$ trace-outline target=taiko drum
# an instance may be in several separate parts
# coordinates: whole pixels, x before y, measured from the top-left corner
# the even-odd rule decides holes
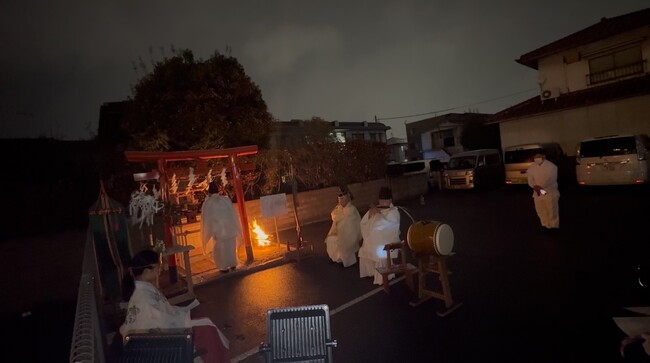
[[[437,221],[426,220],[416,222],[409,227],[407,234],[407,242],[410,249],[417,253],[425,254],[448,255],[452,252],[454,241],[454,236],[452,228],[447,224]]]

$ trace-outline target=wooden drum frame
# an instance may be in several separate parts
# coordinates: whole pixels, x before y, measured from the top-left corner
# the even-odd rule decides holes
[[[436,312],[438,316],[442,317],[446,316],[460,307],[463,303],[454,303],[451,292],[449,277],[451,273],[447,268],[447,258],[453,255],[454,236],[452,228],[447,224],[437,221],[426,220],[416,222],[409,227],[407,234],[407,242],[410,249],[415,252],[418,260],[418,300],[410,302],[410,306],[417,306],[431,298],[444,301],[444,310]],[[441,284],[441,291],[436,291],[426,287],[426,276],[429,274],[436,274]]]

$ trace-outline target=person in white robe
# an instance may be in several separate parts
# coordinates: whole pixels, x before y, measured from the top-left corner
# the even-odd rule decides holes
[[[533,190],[533,197],[535,209],[541,224],[545,230],[557,230],[559,227],[559,200],[560,194],[557,181],[557,166],[546,158],[544,152],[539,152],[534,157],[534,161],[529,167],[527,171],[528,184]]]
[[[218,270],[224,273],[234,270],[238,264],[237,251],[238,244],[242,235],[242,229],[238,215],[229,197],[219,194],[219,185],[215,182],[210,182],[208,190],[210,194],[205,200],[202,205],[201,212],[201,238],[203,249],[203,253],[206,254],[212,251],[214,262]]]
[[[212,322],[209,318],[191,319],[191,309],[199,305],[199,301],[195,300],[187,306],[177,306],[171,305],[165,296],[158,288],[158,281],[161,267],[159,254],[152,250],[143,250],[133,257],[129,271],[124,278],[123,287],[123,294],[128,303],[125,321],[120,328],[120,333],[123,338],[132,333],[148,333],[162,330],[192,328],[196,350],[203,350],[203,354],[199,355],[195,361],[207,363],[222,363],[229,362],[229,341],[225,336]]]
[[[386,187],[382,187],[379,193],[378,206],[371,205],[369,209],[362,219],[360,224],[363,241],[358,253],[359,259],[360,277],[374,277],[373,283],[379,285],[383,283],[382,276],[376,270],[376,268],[386,266],[386,253],[383,248],[388,243],[400,242],[400,214],[398,209],[392,203],[392,191]],[[391,255],[392,259],[397,257],[398,251],[396,249]],[[389,279],[394,278],[394,275],[389,275]]]
[[[360,227],[361,217],[357,209],[351,201],[350,193],[341,193],[338,197],[338,203],[332,211],[331,216],[332,224],[325,240],[326,248],[329,257],[333,262],[341,263],[345,268],[354,265],[357,261],[356,253],[359,250],[361,238],[361,231]]]

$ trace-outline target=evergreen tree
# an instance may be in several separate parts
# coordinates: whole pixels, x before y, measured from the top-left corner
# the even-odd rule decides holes
[[[227,148],[254,144],[264,148],[268,142],[268,136],[272,128],[273,117],[268,110],[259,88],[246,74],[243,67],[234,57],[226,56],[216,52],[207,60],[196,60],[191,50],[181,50],[175,56],[156,63],[152,72],[142,77],[134,88],[125,119],[125,129],[130,136],[128,148],[133,150],[166,151]]]

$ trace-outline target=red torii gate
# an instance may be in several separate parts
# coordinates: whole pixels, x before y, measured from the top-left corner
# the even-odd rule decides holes
[[[229,158],[232,169],[233,186],[236,194],[241,222],[248,263],[253,261],[253,254],[242,186],[240,173],[236,163],[237,157],[256,154],[258,150],[257,145],[251,145],[222,149],[194,150],[164,152],[132,151],[125,151],[125,155],[127,162],[156,162],[159,174],[160,189],[163,202],[169,202],[169,179],[167,175],[167,163],[175,161],[207,160],[221,158]],[[170,227],[170,216],[165,216],[164,221],[164,228],[165,232],[164,237],[166,246],[172,246]],[[176,270],[175,257],[172,255],[169,262],[170,267],[171,279],[175,280],[177,275]]]

